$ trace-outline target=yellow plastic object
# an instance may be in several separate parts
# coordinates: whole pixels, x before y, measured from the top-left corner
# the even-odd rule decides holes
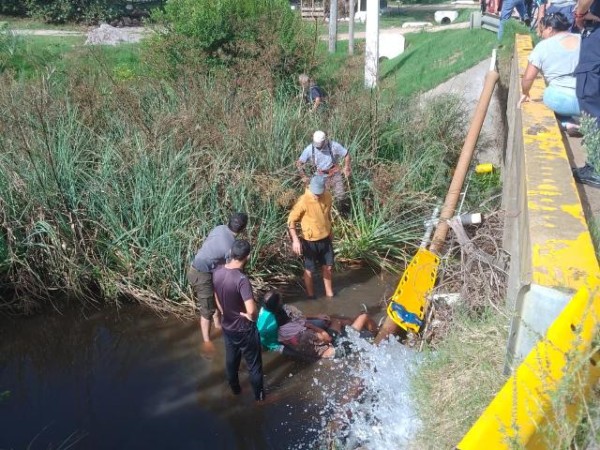
[[[478,164],[475,168],[475,172],[478,174],[482,174],[489,173],[493,172],[494,168],[493,164],[491,163],[481,163],[483,164]]]
[[[440,260],[438,256],[425,248],[420,248],[410,262],[404,273],[388,306],[387,311],[388,316],[400,327],[407,331],[418,333],[426,312],[428,294],[434,287]],[[403,310],[407,314],[399,314],[397,310]],[[395,307],[394,303],[401,306],[401,308]]]

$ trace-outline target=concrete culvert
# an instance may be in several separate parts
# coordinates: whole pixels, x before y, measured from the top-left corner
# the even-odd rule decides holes
[[[441,23],[442,25],[446,25],[451,23],[451,22],[450,18],[446,17],[444,17],[443,19],[442,17]]]

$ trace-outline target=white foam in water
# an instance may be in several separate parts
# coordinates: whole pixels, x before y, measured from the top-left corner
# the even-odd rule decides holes
[[[332,439],[337,444],[332,448],[382,450],[408,448],[420,425],[410,393],[410,384],[411,373],[417,369],[419,355],[393,339],[383,342],[378,347],[358,337],[358,333],[351,331],[348,340],[354,348],[352,355],[337,359],[328,368],[325,364],[322,369],[326,376],[313,379],[313,388],[323,390],[328,403],[321,414],[318,435],[323,437],[324,441],[300,444],[297,448],[331,448]]]

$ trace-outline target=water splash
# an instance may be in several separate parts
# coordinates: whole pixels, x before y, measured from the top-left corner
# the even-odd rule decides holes
[[[356,449],[369,450],[409,448],[418,430],[420,423],[416,415],[410,391],[411,374],[417,369],[420,355],[398,342],[393,338],[376,346],[358,336],[356,332],[350,329],[348,339],[342,346],[353,349],[348,356],[329,362],[322,362],[322,376],[313,379],[313,388],[321,390],[324,394],[325,404],[319,418],[320,437],[317,442],[301,445],[295,448],[344,449]]]

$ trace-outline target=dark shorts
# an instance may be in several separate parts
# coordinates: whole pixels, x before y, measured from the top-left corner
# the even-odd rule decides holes
[[[328,237],[324,239],[316,241],[309,241],[302,239],[301,241],[304,260],[304,265],[305,269],[313,272],[317,269],[317,264],[328,266],[333,266],[334,262],[334,253],[331,239]]]
[[[192,267],[191,266],[187,273],[188,281],[193,288],[195,294],[196,306],[200,316],[210,320],[216,311],[216,306],[214,298],[214,292],[212,280],[212,273],[208,272],[201,272]]]

